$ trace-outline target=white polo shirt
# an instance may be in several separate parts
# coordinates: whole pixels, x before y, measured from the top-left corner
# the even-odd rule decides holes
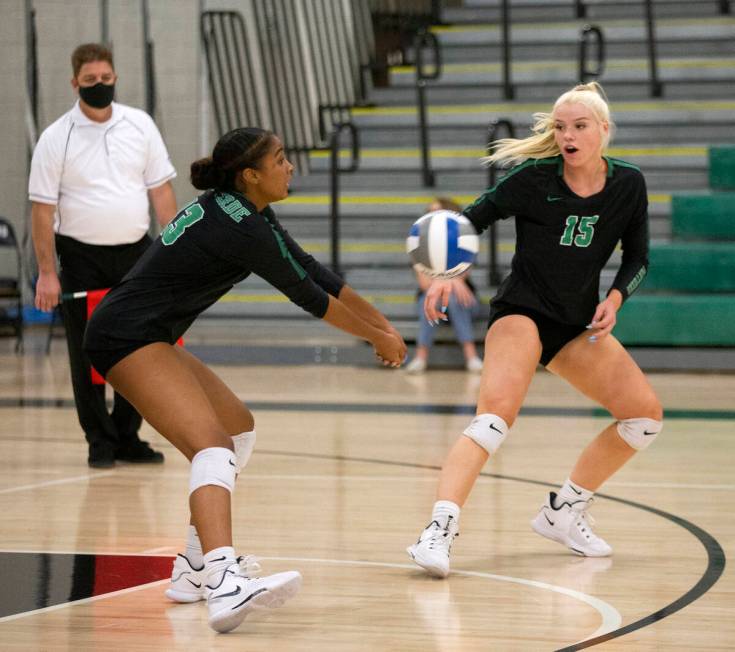
[[[150,222],[148,191],[175,177],[176,173],[155,122],[144,111],[113,102],[111,119],[103,123],[94,122],[85,116],[77,102],[72,109],[44,130],[33,153],[29,182],[29,197],[31,201],[56,206],[54,231],[88,244],[103,245],[129,244],[140,240],[148,231]]]

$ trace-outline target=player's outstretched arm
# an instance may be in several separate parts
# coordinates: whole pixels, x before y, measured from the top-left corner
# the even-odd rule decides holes
[[[369,341],[373,346],[378,357],[387,365],[398,367],[403,361],[406,355],[406,347],[400,335],[383,329],[372,324],[358,315],[340,300],[330,295],[327,310],[323,317],[324,321],[346,332]]]
[[[339,293],[338,298],[344,305],[359,317],[376,327],[398,337],[403,343],[403,339],[398,331],[384,315],[370,303],[348,285],[344,285]]]

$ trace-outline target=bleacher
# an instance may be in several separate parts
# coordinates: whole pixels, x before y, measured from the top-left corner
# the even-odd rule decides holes
[[[576,18],[576,2],[529,0],[510,2],[513,99],[504,99],[499,40],[499,0],[469,0],[445,3],[439,21],[430,28],[440,46],[441,76],[427,82],[430,158],[436,186],[423,186],[413,56],[410,47],[396,53],[399,65],[390,67],[387,86],[371,88],[366,99],[370,106],[356,106],[349,111],[361,144],[358,172],[340,176],[340,261],[346,279],[400,325],[408,340],[415,335],[414,283],[403,244],[408,227],[434,195],[447,195],[466,205],[486,188],[487,172],[478,162],[485,153],[488,124],[492,119],[511,119],[519,137],[527,133],[533,111],[548,109],[555,98],[576,82],[578,41],[581,28],[589,22],[599,26],[606,38],[607,58],[600,80],[608,93],[618,129],[609,154],[641,166],[649,187],[652,247],[650,275],[622,312],[616,333],[625,343],[652,346],[735,346],[735,330],[731,326],[735,301],[734,244],[723,241],[734,237],[733,150],[722,143],[735,143],[735,20],[719,2],[655,1],[655,32],[662,97],[652,97],[647,72],[644,2],[584,1],[585,18]],[[311,151],[308,174],[294,180],[292,196],[276,209],[291,232],[320,259],[329,263],[329,152]],[[276,321],[309,319],[258,280],[249,279],[206,313],[211,317],[245,316]],[[489,281],[487,241],[483,239],[483,250],[471,276],[485,301],[495,293]],[[498,225],[500,274],[507,273],[513,249],[513,223]],[[614,255],[602,278],[603,289],[611,280],[619,258]],[[353,153],[345,146],[339,155],[347,162]],[[374,38],[380,43],[379,23]],[[485,331],[478,323],[478,338]]]

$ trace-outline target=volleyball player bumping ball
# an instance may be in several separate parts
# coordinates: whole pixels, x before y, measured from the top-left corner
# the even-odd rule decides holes
[[[342,330],[369,341],[383,364],[398,367],[406,355],[405,343],[386,318],[335,275],[302,250],[277,221],[269,203],[286,198],[293,169],[277,136],[259,128],[239,128],[220,137],[211,156],[191,164],[191,183],[205,192],[182,209],[118,286],[113,288],[94,312],[86,330],[85,348],[95,368],[132,404],[148,422],[191,461],[189,504],[192,515],[185,555],[177,555],[167,596],[180,603],[207,599],[210,627],[222,633],[237,627],[255,606],[278,607],[297,592],[303,578],[293,570],[259,578],[250,576],[246,558],[236,558],[233,546],[230,501],[236,478],[250,459],[256,437],[252,413],[203,362],[174,344],[201,312],[252,272],[262,277],[303,309]]]
[[[603,88],[595,82],[575,87],[558,98],[551,113],[536,113],[532,136],[523,139],[500,139],[488,161],[516,165],[463,212],[479,233],[497,220],[515,216],[517,239],[510,272],[492,301],[476,415],[450,450],[442,468],[433,513],[418,541],[407,549],[411,558],[433,576],[448,576],[450,548],[458,531],[460,511],[488,457],[497,451],[513,425],[539,362],[608,410],[615,419],[585,447],[560,490],[550,492],[531,524],[533,530],[583,556],[610,556],[613,548],[594,532],[588,512],[594,492],[637,452],[650,446],[662,428],[662,408],[645,375],[612,334],[617,312],[645,276],[648,263],[647,190],[639,168],[605,155],[613,127]],[[455,281],[435,280],[427,292],[424,309],[429,320],[445,319],[442,308],[446,306]],[[607,295],[600,301],[598,278],[619,241],[623,259]],[[548,446],[554,445],[551,431]]]

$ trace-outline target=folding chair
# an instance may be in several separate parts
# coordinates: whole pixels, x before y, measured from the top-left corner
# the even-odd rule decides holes
[[[0,256],[7,250],[15,257],[15,264],[3,265],[0,275],[0,326],[10,326],[16,337],[16,352],[21,352],[23,348],[23,327],[22,282],[22,257],[19,243],[10,220],[0,217]],[[5,275],[12,273],[4,271],[7,267],[15,269],[15,275]]]

